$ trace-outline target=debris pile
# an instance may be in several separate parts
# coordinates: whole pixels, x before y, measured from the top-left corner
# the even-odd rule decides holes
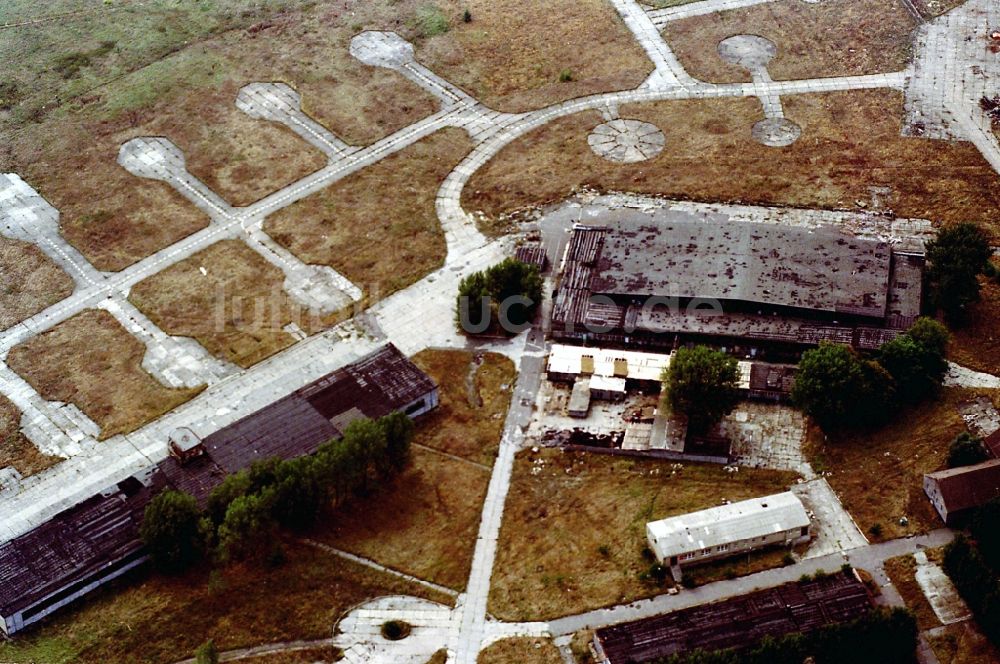
[[[1000,95],[997,95],[992,98],[985,96],[980,100],[980,105],[990,119],[993,126],[996,127],[1000,126]]]

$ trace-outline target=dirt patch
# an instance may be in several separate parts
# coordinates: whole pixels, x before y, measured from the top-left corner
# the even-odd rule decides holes
[[[445,129],[268,217],[264,228],[274,239],[307,263],[329,265],[360,287],[370,299],[378,299],[412,284],[444,264],[447,247],[435,207],[438,188],[447,175],[471,149],[471,143],[463,130]]]
[[[711,83],[750,82],[748,70],[725,62],[718,55],[716,45],[725,38],[739,34],[750,34],[764,37],[777,44],[778,54],[768,65],[769,72],[775,80],[788,80],[894,72],[905,69],[912,56],[911,38],[917,22],[901,2],[886,2],[882,0],[829,0],[816,4],[809,4],[796,0],[785,0],[729,11],[704,15],[668,23],[663,34],[686,70],[694,77]]]
[[[928,218],[936,222],[976,220],[1000,237],[995,211],[1000,204],[1000,179],[972,145],[900,137],[902,96],[886,90],[785,97],[785,114],[803,127],[802,139],[782,150],[762,146],[750,137],[750,127],[763,116],[758,101],[751,99],[701,100],[666,102],[621,107],[621,116],[654,123],[666,133],[666,147],[658,157],[631,165],[613,164],[593,154],[586,140],[589,133],[602,119],[593,111],[559,119],[514,141],[474,175],[462,195],[466,210],[481,210],[488,216],[482,230],[496,233],[499,215],[528,207],[561,201],[575,190],[585,186],[603,190],[622,190],[709,202],[724,201],[833,209],[856,208],[859,201],[871,210],[872,187],[888,187],[892,192],[884,205],[902,216]]]
[[[59,457],[47,455],[39,451],[20,431],[21,412],[4,396],[0,394],[0,469],[13,466],[23,478],[51,467],[63,460]]]
[[[179,577],[133,575],[58,615],[42,629],[28,632],[0,645],[0,659],[11,661],[36,661],[48,664],[169,663],[192,654],[197,646],[212,637],[220,651],[291,640],[330,638],[332,626],[347,611],[363,601],[390,594],[411,595],[449,604],[451,599],[419,586],[352,563],[308,546],[286,543],[286,563],[276,568],[234,567],[211,573],[204,569]]]
[[[50,330],[13,348],[8,357],[8,365],[28,381],[44,399],[73,403],[101,428],[100,439],[130,432],[166,413],[197,395],[201,389],[172,389],[164,386],[142,369],[141,363],[146,350],[144,345],[129,333],[106,311],[88,310],[61,323]]]
[[[562,664],[563,660],[557,647],[548,639],[512,638],[496,642],[480,652],[477,660],[478,664]]]
[[[488,469],[421,448],[414,448],[412,465],[392,485],[358,501],[345,503],[328,521],[317,528],[316,539],[413,575],[458,590],[464,589],[468,578],[482,506],[490,476]]]
[[[283,289],[284,274],[240,240],[224,240],[136,284],[131,290],[129,299],[168,334],[193,337],[214,355],[244,367],[248,367],[293,344],[295,339],[281,328],[291,321],[307,319]]]
[[[470,352],[449,350],[425,350],[413,357],[413,361],[440,386],[440,406],[420,420],[415,442],[451,454],[489,466],[493,464],[499,444],[516,377],[516,368],[510,359],[495,353],[487,353],[477,356]],[[458,377],[471,375],[473,379],[470,391]]]
[[[915,576],[917,564],[912,554],[886,560],[884,566],[885,571],[908,608],[915,613],[920,630],[926,630],[942,626],[922,590],[916,580]]]
[[[249,664],[330,664],[342,660],[342,650],[333,646],[311,648],[241,659],[240,661]]]
[[[451,22],[446,34],[418,41],[417,58],[436,72],[464,88],[489,107],[506,112],[521,112],[592,94],[636,88],[652,72],[653,66],[612,5],[604,0],[548,0],[542,3],[526,3],[521,0],[450,0],[437,3]],[[473,21],[464,24],[461,17],[465,9],[469,9]]]
[[[982,279],[982,301],[972,306],[967,322],[960,327],[952,329],[952,343],[950,347],[950,360],[966,367],[995,375],[1000,374],[1000,285],[987,279]]]
[[[970,620],[961,623],[947,626],[933,634],[926,635],[928,640],[940,664],[994,664],[1000,660],[1000,651],[987,639],[980,632],[974,621]]]
[[[941,521],[923,491],[923,474],[945,468],[949,445],[957,434],[965,430],[965,425],[957,411],[957,403],[975,397],[975,391],[946,387],[938,399],[898,414],[893,423],[876,431],[843,435],[823,443],[823,434],[813,427],[808,438],[805,451],[815,470],[829,472],[828,480],[862,531],[874,542],[893,539],[941,527]],[[902,517],[908,518],[907,527],[898,523]]]
[[[67,297],[74,291],[73,280],[33,244],[0,237],[0,330],[6,329]]]
[[[523,453],[517,457],[500,537],[490,599],[490,613],[503,620],[538,620],[576,613],[608,605],[625,603],[665,591],[660,584],[639,578],[653,563],[641,553],[646,546],[645,525],[649,521],[717,506],[724,499],[735,501],[785,491],[795,481],[795,474],[742,468],[738,474],[725,473],[721,466],[689,464],[677,469],[667,462],[635,460],[543,449],[539,454]]]

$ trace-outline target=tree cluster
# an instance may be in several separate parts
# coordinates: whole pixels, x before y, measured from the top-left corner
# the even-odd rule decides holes
[[[674,413],[686,415],[688,422],[688,432],[695,434],[704,434],[716,424],[735,407],[739,400],[739,374],[737,362],[734,358],[722,352],[703,346],[697,346],[692,348],[681,348],[675,352],[663,376],[665,401]]]
[[[281,529],[301,531],[311,527],[324,510],[335,507],[348,497],[358,492],[367,493],[373,480],[388,480],[408,465],[414,424],[403,413],[395,413],[378,420],[358,419],[347,427],[342,438],[323,444],[315,455],[286,460],[274,458],[256,462],[247,469],[229,476],[211,492],[204,512],[190,495],[170,490],[159,493],[147,507],[139,533],[155,564],[163,572],[176,572],[185,569],[208,553],[213,553],[221,561],[279,556],[276,536]]]
[[[660,659],[656,664],[800,664],[809,661],[819,664],[841,664],[846,661],[855,664],[908,664],[915,661],[918,631],[915,619],[909,611],[899,608],[879,608],[854,621],[842,624],[825,626],[806,634],[796,633],[777,638],[767,637],[746,649],[708,652],[701,650]]]
[[[949,336],[943,325],[928,318],[921,318],[904,334],[884,344],[873,358],[865,357],[847,346],[824,342],[817,348],[805,352],[800,362],[792,395],[793,401],[825,430],[872,427],[885,424],[898,406],[916,404],[936,394],[947,371],[946,355]]]
[[[466,277],[460,282],[456,308],[456,323],[466,332],[471,334],[489,332],[517,333],[532,320],[542,298],[543,282],[537,267],[509,258],[496,265]]]
[[[988,459],[990,454],[982,440],[967,432],[961,432],[954,440],[949,447],[948,462],[948,467],[953,468],[978,464]]]
[[[981,543],[975,543],[960,535],[945,548],[944,568],[959,593],[974,614],[984,635],[993,643],[1000,646],[1000,578],[997,573],[998,551],[992,548],[988,556]],[[995,533],[987,536],[992,540],[991,546],[995,546],[997,521],[992,520],[990,528]],[[991,515],[995,520],[997,506],[991,508]],[[975,537],[975,526],[973,532]]]
[[[950,322],[959,324],[965,320],[969,305],[980,300],[980,289],[979,276],[983,274],[992,275],[995,271],[990,259],[992,252],[986,232],[973,223],[961,223],[941,229],[936,239],[928,243],[926,254],[928,265],[925,275],[932,304],[944,312]]]

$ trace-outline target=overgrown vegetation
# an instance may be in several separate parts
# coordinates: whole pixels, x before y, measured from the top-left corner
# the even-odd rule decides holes
[[[421,35],[425,38],[434,37],[446,33],[450,28],[450,23],[447,17],[444,13],[438,6],[431,4],[421,6],[417,9],[416,16],[417,24]]]
[[[994,272],[990,259],[992,252],[988,235],[974,223],[958,223],[942,229],[934,240],[927,243],[926,252],[928,264],[925,275],[930,289],[930,299],[934,306],[944,311],[950,322],[960,324],[966,320],[968,307],[980,299],[980,288],[979,278],[981,274]]]
[[[847,346],[825,342],[803,354],[792,392],[793,401],[826,431],[869,428],[884,425],[901,406],[915,405],[935,395],[940,388],[948,366],[946,358],[949,335],[944,326],[930,319],[921,318],[904,334],[884,344],[871,360]]]
[[[961,432],[949,446],[948,463],[949,468],[974,465],[987,460],[991,455],[981,439],[967,432]]]
[[[766,638],[744,650],[731,650],[708,652],[701,650],[656,660],[655,664],[802,664],[805,660],[818,664],[842,664],[847,661],[856,664],[910,664],[915,661],[918,632],[915,618],[909,610],[898,608],[878,608],[849,623],[824,626],[807,634],[795,633],[778,638]]]
[[[1000,558],[996,557],[997,551],[983,551],[975,543],[964,536],[960,535],[945,548],[944,568],[959,593],[973,613],[984,635],[995,645],[1000,644],[1000,563]],[[989,524],[989,529],[996,530],[996,521]],[[996,507],[990,509],[991,516],[996,516]]]
[[[140,532],[154,559],[164,570],[175,571],[185,569],[197,561],[203,551],[213,551],[218,560],[225,562],[248,560],[279,562],[284,558],[277,536],[280,528],[302,531],[313,525],[321,512],[358,491],[366,492],[373,477],[388,479],[399,473],[408,462],[414,427],[409,418],[399,412],[374,421],[366,419],[354,420],[345,430],[342,438],[323,445],[315,455],[286,460],[275,458],[255,463],[248,469],[229,476],[211,492],[204,515],[200,514],[192,497],[176,492],[161,493],[147,508]]]
[[[508,334],[512,335],[521,332],[529,324],[542,300],[542,279],[536,266],[525,264],[510,257],[498,264],[467,276],[460,282],[456,308],[456,322],[462,331],[468,334],[480,334],[486,332]]]
[[[731,355],[703,346],[678,349],[663,374],[664,400],[673,412],[687,417],[689,433],[704,434],[732,411],[739,401],[739,375],[737,361]]]

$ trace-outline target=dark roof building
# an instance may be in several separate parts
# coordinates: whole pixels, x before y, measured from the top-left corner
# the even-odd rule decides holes
[[[924,491],[946,525],[955,525],[972,510],[981,506],[995,498],[1000,498],[1000,459],[993,459],[976,465],[955,468],[931,473],[924,476]]]
[[[255,461],[276,457],[287,459],[314,453],[321,444],[339,437],[349,422],[361,417],[378,418],[399,410],[414,418],[438,405],[438,390],[433,380],[390,344],[355,362],[206,437],[200,444],[189,430],[180,455],[175,435],[172,439],[172,454],[155,466],[63,512],[28,533],[0,545],[0,628],[9,635],[40,619],[147,560],[138,533],[146,505],[161,489],[171,488],[191,494],[203,505],[211,492],[229,474],[250,466]]]
[[[677,219],[655,223],[649,220],[618,218],[602,226],[577,225],[568,244],[553,314],[554,336],[562,338],[657,346],[672,345],[676,340],[710,338],[728,343],[775,344],[787,347],[810,346],[827,339],[872,349],[906,329],[919,314],[923,255],[894,252],[886,242],[849,236],[837,228],[803,228],[750,222],[713,222]]]
[[[594,645],[600,661],[606,664],[638,664],[689,652],[698,649],[710,651],[750,648],[765,637],[779,637],[794,633],[807,633],[827,625],[849,622],[865,615],[873,606],[872,596],[854,571],[832,574],[818,579],[788,583],[771,589],[757,591],[727,600],[698,606],[647,619],[599,629],[595,632]]]

